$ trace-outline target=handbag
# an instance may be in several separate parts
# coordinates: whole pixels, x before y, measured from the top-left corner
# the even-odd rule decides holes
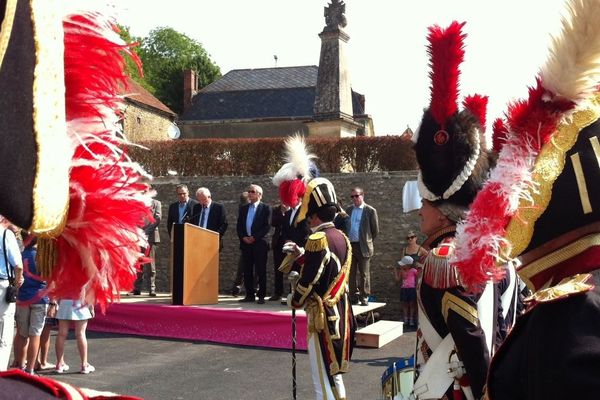
[[[5,296],[5,301],[8,303],[12,303],[16,302],[17,296],[17,292],[18,290],[15,284],[15,278],[12,266],[9,265],[6,249],[6,229],[3,235],[3,251],[9,284],[6,289]]]

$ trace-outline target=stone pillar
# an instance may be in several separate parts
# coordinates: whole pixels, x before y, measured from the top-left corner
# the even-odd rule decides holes
[[[345,5],[342,0],[332,0],[331,4],[325,9],[326,26],[319,35],[322,40],[314,107],[314,122],[307,123],[309,130],[309,135],[326,136],[355,136],[360,125],[354,122],[353,116],[352,95],[348,68],[345,55],[345,47],[350,37],[341,29],[346,26]]]

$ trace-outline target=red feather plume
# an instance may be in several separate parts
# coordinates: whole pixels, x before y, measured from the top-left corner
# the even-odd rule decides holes
[[[152,219],[149,211],[150,195],[142,193],[148,188],[141,180],[143,172],[140,166],[132,162],[124,153],[124,140],[118,136],[117,118],[123,100],[118,94],[119,87],[126,86],[123,53],[127,53],[139,64],[139,60],[117,36],[115,23],[98,13],[83,13],[69,16],[64,19],[66,108],[68,130],[74,148],[69,186],[70,202],[65,229],[56,240],[58,258],[48,282],[50,295],[60,298],[82,299],[88,304],[98,303],[104,311],[106,304],[119,297],[119,290],[131,290],[141,258],[140,247],[145,245],[145,237],[141,228],[145,218]]]
[[[498,153],[501,151],[502,147],[506,141],[507,136],[508,132],[508,128],[504,122],[501,118],[497,118],[493,124],[493,150]]]
[[[429,27],[428,42],[429,40],[428,51],[430,58],[431,97],[430,110],[433,117],[439,125],[444,126],[446,120],[456,112],[458,107],[457,101],[459,89],[458,84],[460,73],[459,67],[464,58],[464,38],[467,36],[461,32],[462,28],[465,24],[454,21],[445,30],[437,25]]]
[[[479,95],[478,93],[474,95],[468,96],[463,100],[463,107],[469,110],[473,115],[477,117],[483,130],[485,130],[486,124],[486,116],[488,101],[488,96]]]

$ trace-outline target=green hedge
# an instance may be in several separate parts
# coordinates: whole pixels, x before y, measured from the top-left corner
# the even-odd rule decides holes
[[[175,171],[182,176],[221,176],[236,175],[241,176],[274,174],[282,164],[284,138],[265,138],[261,139],[190,139],[159,141],[149,141],[137,143],[144,147],[129,146],[128,153],[131,158],[144,166],[148,172],[155,176],[167,176],[169,171]],[[382,136],[378,137],[334,138],[308,138],[307,143],[310,151],[318,157],[316,161],[320,172],[329,172],[352,171],[356,172],[410,170],[416,169],[416,161],[410,140],[397,136]]]

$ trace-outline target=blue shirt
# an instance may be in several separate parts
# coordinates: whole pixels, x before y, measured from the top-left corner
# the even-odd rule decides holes
[[[360,222],[361,222],[364,204],[359,207],[353,207],[350,222],[350,228],[348,237],[351,242],[359,242],[360,240],[359,232],[360,226]]]
[[[183,223],[183,218],[184,218],[186,214],[187,204],[187,200],[184,204],[180,203],[178,205],[178,212],[179,210],[178,217],[178,223]]]
[[[0,279],[8,279],[7,271],[8,272],[4,257],[4,246],[6,246],[6,253],[9,264],[13,267],[17,265],[21,265],[22,261],[21,254],[19,248],[18,243],[14,234],[11,230],[6,228],[0,227]],[[4,242],[2,240],[6,231],[6,234]]]
[[[259,203],[258,201],[254,203],[250,203],[248,210],[246,221],[246,226],[247,234],[248,236],[252,236],[252,231],[251,229],[256,210],[257,207]]]
[[[35,248],[27,248],[22,252],[23,260],[23,264],[24,272],[23,270],[24,281],[21,287],[19,288],[17,298],[18,301],[27,301],[33,299],[36,304],[48,304],[49,300],[47,296],[36,298],[47,286],[46,282],[41,279],[37,271],[36,263],[35,261],[37,252]]]

